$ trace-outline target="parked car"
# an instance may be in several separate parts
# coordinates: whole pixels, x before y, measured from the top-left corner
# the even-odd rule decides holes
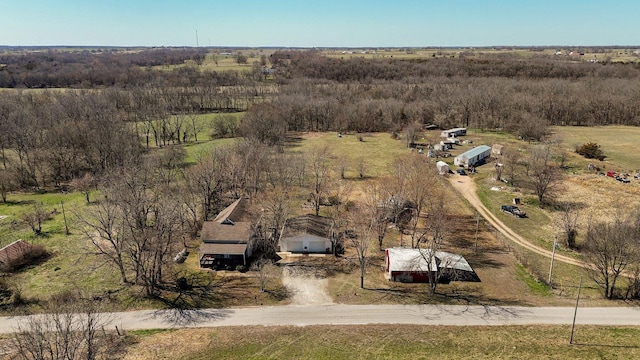
[[[502,205],[500,209],[504,212],[509,213],[515,216],[522,218],[526,217],[526,213],[518,208],[517,206],[507,205]]]
[[[456,172],[460,175],[467,175],[464,169],[457,169]]]

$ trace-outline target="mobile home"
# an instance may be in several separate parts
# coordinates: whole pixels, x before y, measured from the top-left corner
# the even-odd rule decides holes
[[[491,152],[491,147],[485,145],[481,145],[455,157],[454,161],[454,165],[459,166],[466,168],[471,166],[475,166],[482,163],[490,156]]]
[[[455,128],[451,129],[442,131],[440,136],[446,138],[461,136],[466,135],[467,129],[468,128]]]

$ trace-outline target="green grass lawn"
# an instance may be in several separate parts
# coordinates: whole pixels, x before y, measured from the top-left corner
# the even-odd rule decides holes
[[[366,170],[365,177],[377,177],[385,175],[389,169],[389,165],[398,157],[409,152],[404,141],[405,140],[395,140],[387,133],[381,133],[361,134],[363,141],[359,141],[356,134],[343,134],[339,138],[335,132],[328,133],[309,133],[289,143],[288,148],[293,151],[307,151],[316,146],[326,145],[330,147],[333,156],[336,160],[345,159],[349,165],[346,172],[346,177],[351,179],[359,177],[356,167],[358,163],[364,162]]]
[[[556,126],[551,129],[556,135],[563,139],[564,146],[570,151],[574,151],[576,145],[581,145],[588,142],[594,142],[600,145],[607,158],[604,163],[594,160],[586,160],[597,164],[604,164],[608,170],[609,168],[620,171],[624,170],[630,172],[640,169],[640,159],[637,155],[640,148],[640,127],[622,126],[582,127],[564,127]]]

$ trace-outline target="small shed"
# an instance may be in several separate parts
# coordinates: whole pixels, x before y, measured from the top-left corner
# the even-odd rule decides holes
[[[491,149],[492,154],[497,155],[503,155],[504,147],[503,145],[499,144],[494,144],[492,147],[492,151]]]
[[[449,173],[450,169],[448,164],[442,161],[438,161],[436,164],[436,166],[440,175],[444,175]]]
[[[481,145],[455,157],[454,161],[454,165],[463,167],[468,168],[472,166],[476,166],[483,163],[491,154],[491,147],[485,145]]]

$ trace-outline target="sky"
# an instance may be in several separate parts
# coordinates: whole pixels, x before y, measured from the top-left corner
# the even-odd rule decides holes
[[[242,0],[0,0],[0,45],[21,46],[183,46],[294,47],[433,47],[486,46],[557,46],[561,45],[586,46],[640,45],[640,0],[418,0]]]

